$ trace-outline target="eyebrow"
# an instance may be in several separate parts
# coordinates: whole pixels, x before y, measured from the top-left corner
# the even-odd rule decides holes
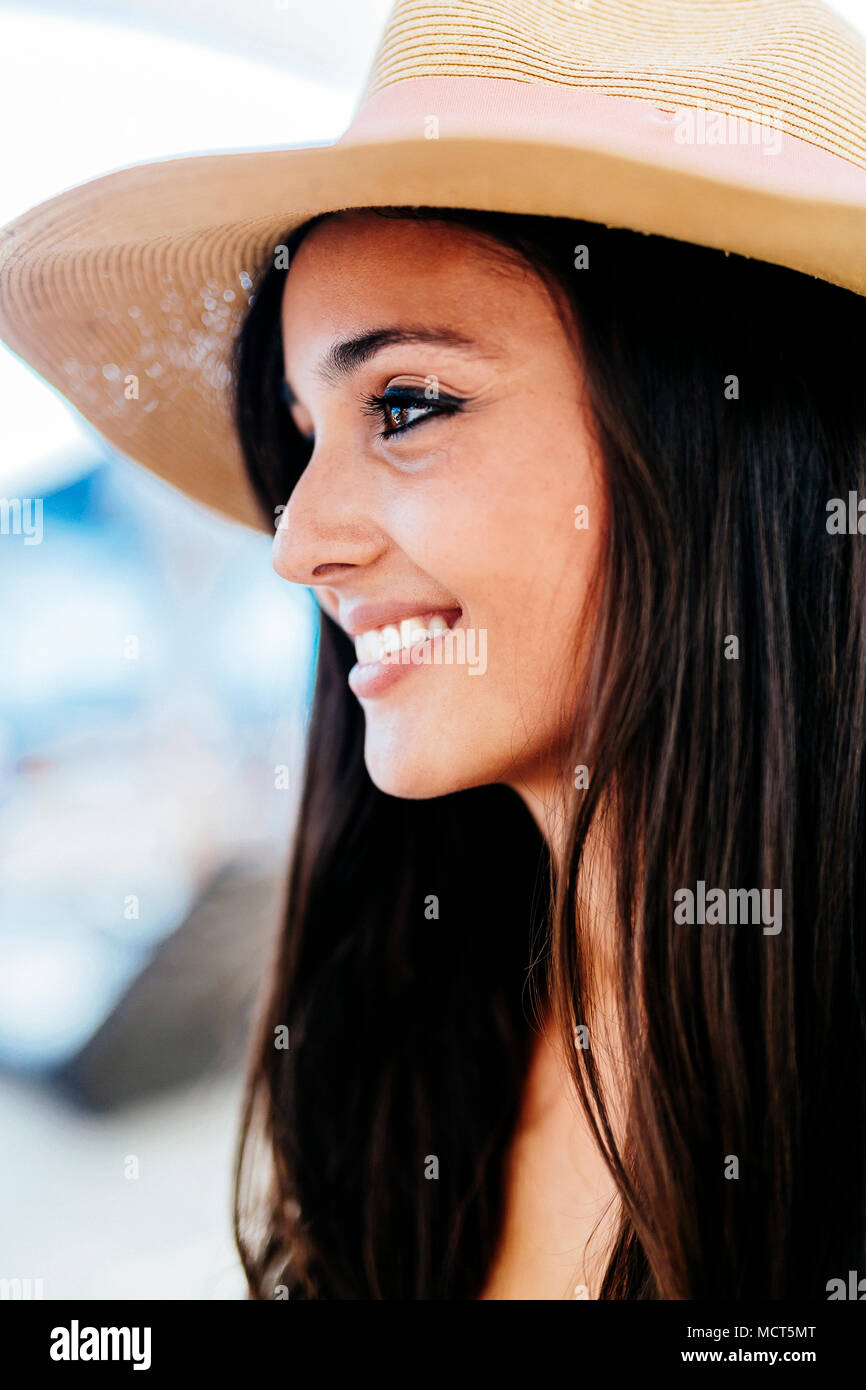
[[[503,350],[494,345],[484,346],[474,339],[451,327],[413,326],[394,325],[366,332],[355,337],[332,344],[317,364],[316,374],[329,385],[335,385],[380,352],[394,345],[414,345],[421,344],[443,347],[474,354],[489,359],[501,359],[504,355]],[[288,406],[299,403],[288,381],[283,381],[283,394]]]

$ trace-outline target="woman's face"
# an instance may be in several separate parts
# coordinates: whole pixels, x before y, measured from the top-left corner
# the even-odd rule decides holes
[[[548,292],[528,266],[505,264],[490,245],[455,225],[382,218],[353,211],[314,227],[293,258],[282,302],[285,367],[296,425],[315,447],[283,513],[274,543],[274,569],[287,579],[313,588],[321,607],[353,637],[360,657],[349,682],[365,713],[365,759],[372,781],[386,793],[409,798],[430,797],[476,785],[503,782],[531,794],[569,772],[567,749],[581,649],[578,621],[603,545],[606,517],[601,471],[588,427],[579,362]]]

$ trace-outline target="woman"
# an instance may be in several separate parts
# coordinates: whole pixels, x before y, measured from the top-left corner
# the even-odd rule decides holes
[[[829,533],[828,501],[866,487],[866,307],[862,298],[792,271],[665,240],[563,220],[436,210],[370,210],[320,216],[287,237],[290,270],[266,269],[238,344],[238,427],[262,509],[280,516],[273,563],[284,579],[313,587],[323,616],[307,775],[282,936],[254,1054],[246,1126],[271,1149],[275,1174],[262,1247],[242,1243],[253,1291],[334,1298],[820,1297],[833,1274],[856,1267],[863,1247],[863,979],[866,560],[858,538]],[[695,887],[764,890],[761,916],[684,922],[678,895]],[[487,671],[433,661],[430,616],[486,632]],[[402,635],[418,666],[384,655],[390,628],[417,617]],[[782,897],[781,921],[762,914],[768,888]]]
[[[864,1262],[864,841],[866,809],[866,577],[859,499],[866,499],[866,49],[829,7],[776,0],[653,0],[604,6],[398,0],[349,131],[326,148],[250,151],[137,165],[65,193],[6,227],[0,240],[0,333],[124,453],[213,507],[272,532],[277,573],[314,591],[322,614],[306,778],[279,933],[253,1040],[237,1167],[236,1232],[252,1298],[328,1299],[825,1299]]]

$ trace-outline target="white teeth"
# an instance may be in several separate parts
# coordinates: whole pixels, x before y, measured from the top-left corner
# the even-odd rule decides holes
[[[429,635],[429,631],[426,625],[417,618],[411,618],[400,621],[401,647],[409,647],[418,642],[426,640]]]
[[[384,655],[384,642],[380,630],[370,630],[356,637],[355,641],[356,655],[360,664],[368,664],[380,660]]]
[[[412,617],[401,621],[399,625],[389,624],[379,629],[372,629],[356,636],[355,641],[356,656],[360,665],[371,664],[428,639],[432,634],[449,630],[449,625],[441,614],[434,614],[426,624],[418,617]]]

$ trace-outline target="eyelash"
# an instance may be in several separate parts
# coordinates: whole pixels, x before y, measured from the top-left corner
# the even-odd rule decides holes
[[[433,412],[407,424],[390,429],[386,427],[377,432],[377,438],[385,439],[404,434],[417,425],[434,418],[454,414],[462,408],[463,402],[460,398],[440,395],[433,401],[407,389],[391,388],[380,394],[368,394],[363,397],[362,413],[375,417],[387,419],[387,413],[394,409],[403,410],[417,407]]]

